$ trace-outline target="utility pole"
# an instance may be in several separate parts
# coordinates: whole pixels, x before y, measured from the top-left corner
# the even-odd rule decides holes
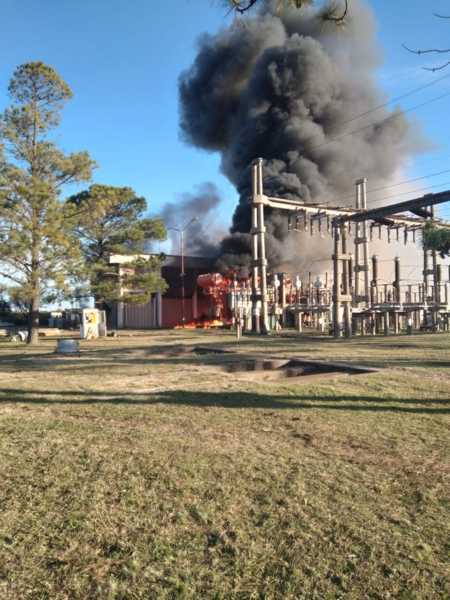
[[[181,294],[182,322],[182,327],[185,328],[185,277],[184,244],[184,234],[191,224],[198,221],[198,217],[194,217],[184,225],[184,226],[180,228],[172,227],[166,229],[179,233],[180,237],[180,259],[181,263],[180,272]]]

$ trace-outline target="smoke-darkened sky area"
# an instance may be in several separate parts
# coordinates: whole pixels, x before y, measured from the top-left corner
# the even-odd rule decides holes
[[[346,194],[354,180],[366,176],[375,187],[392,181],[396,173],[414,156],[431,147],[417,123],[408,119],[398,107],[378,109],[376,123],[372,109],[385,101],[374,74],[381,63],[381,53],[376,39],[373,14],[363,1],[351,0],[348,21],[344,29],[320,20],[317,9],[299,11],[295,8],[281,9],[277,0],[268,0],[243,23],[234,23],[215,35],[205,35],[200,41],[198,54],[192,66],[180,78],[181,127],[186,141],[197,147],[218,152],[221,157],[221,169],[239,192],[239,204],[233,216],[233,231],[243,234],[250,230],[249,182],[251,161],[260,155],[264,160],[265,186],[268,194],[286,198],[349,204]],[[267,218],[269,236],[269,262],[276,266],[290,260],[286,218],[275,212]],[[236,254],[241,254],[242,235],[237,237]],[[226,250],[234,253],[232,241],[227,239]],[[358,135],[346,135],[350,128],[360,129]]]
[[[206,182],[197,186],[192,193],[185,193],[176,198],[173,202],[166,203],[161,211],[161,215],[168,229],[172,252],[176,253],[180,252],[180,238],[182,231],[184,236],[184,248],[187,254],[203,256],[217,255],[220,241],[227,233],[226,229],[217,218],[218,212],[222,199],[218,190],[212,182]]]
[[[449,21],[436,19],[432,13],[448,13],[448,0],[423,2],[371,0],[368,14],[362,2],[350,2],[354,14],[347,28],[337,31],[318,28],[313,18],[299,18],[293,13],[261,16],[254,24],[255,12],[236,23],[220,0],[166,0],[156,8],[146,0],[107,0],[48,2],[5,0],[2,4],[2,35],[0,39],[0,111],[8,104],[7,83],[16,66],[30,60],[42,60],[53,66],[73,88],[74,98],[65,109],[58,140],[66,151],[87,149],[99,165],[94,182],[131,187],[148,199],[151,213],[163,212],[165,204],[172,205],[172,219],[182,226],[185,212],[180,208],[192,201],[205,182],[216,186],[211,196],[221,199],[202,222],[203,231],[212,232],[211,222],[219,224],[208,243],[216,240],[217,231],[225,229],[249,181],[245,171],[251,158],[259,154],[269,158],[270,186],[279,193],[332,199],[352,195],[353,179],[366,174],[369,188],[386,188],[371,194],[371,199],[403,200],[423,191],[437,191],[450,187],[447,115],[450,98],[450,71],[426,72],[421,67],[435,64],[439,56],[410,54],[401,47],[448,47]],[[367,128],[363,134],[332,140],[397,112],[397,107],[408,112],[380,126]],[[400,100],[357,120],[356,115],[392,98]],[[246,211],[237,214],[235,229],[242,228]],[[184,76],[183,103],[179,99],[179,77]],[[389,187],[396,165],[396,187]],[[184,134],[180,136],[180,121],[184,119]],[[425,150],[425,138],[435,144]],[[431,84],[423,90],[409,94],[413,90]],[[424,176],[415,182],[401,183]]]

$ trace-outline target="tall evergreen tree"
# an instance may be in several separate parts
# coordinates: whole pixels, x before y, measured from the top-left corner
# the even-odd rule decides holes
[[[97,307],[108,310],[112,302],[120,299],[127,302],[142,303],[148,301],[152,293],[165,290],[166,286],[160,271],[163,255],[145,255],[145,246],[148,241],[166,239],[166,230],[161,220],[145,218],[147,204],[144,198],[136,196],[135,192],[129,187],[117,187],[94,184],[87,190],[69,198],[66,203],[66,215],[71,221],[75,232],[80,242],[87,266],[90,292],[94,296]],[[110,258],[112,254],[126,255],[129,259],[118,272],[110,265]]]
[[[14,73],[8,88],[12,103],[0,116],[0,142],[3,146],[0,156],[0,275],[10,283],[12,295],[22,300],[29,309],[28,342],[33,344],[38,342],[39,328],[39,310],[42,302],[68,290],[71,279],[82,274],[82,260],[77,241],[69,227],[59,195],[66,184],[89,180],[94,163],[86,152],[64,154],[48,136],[59,125],[61,108],[73,96],[70,88],[52,68],[40,62],[31,62],[19,66]]]

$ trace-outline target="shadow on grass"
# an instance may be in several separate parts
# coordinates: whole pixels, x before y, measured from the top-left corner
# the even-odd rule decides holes
[[[308,394],[299,396],[270,395],[247,392],[215,392],[172,390],[154,393],[135,393],[119,396],[105,392],[31,391],[12,389],[2,389],[0,393],[0,403],[12,403],[38,405],[75,405],[79,406],[100,405],[126,405],[149,406],[159,404],[187,406],[199,408],[216,407],[231,409],[310,409],[371,412],[393,412],[437,415],[438,414],[450,414],[450,399],[433,398],[429,399],[417,398],[406,398],[341,395],[320,397]]]
[[[0,354],[0,372],[32,372],[44,370],[57,372],[93,370],[91,368],[116,368],[122,366],[171,366],[184,365],[221,367],[225,361],[252,358],[263,350],[273,348],[274,356],[280,349],[285,357],[300,358],[319,352],[319,348],[308,347],[306,355],[302,355],[302,344],[296,344],[291,347],[278,348],[278,344],[282,343],[282,339],[274,339],[275,344],[265,347],[231,342],[218,343],[187,344],[140,345],[123,348],[119,346],[107,348],[82,348],[80,356],[62,355],[53,352],[33,353],[25,353],[21,352]],[[415,358],[406,358],[403,353],[398,352],[398,357],[389,356],[383,359],[378,356],[373,357],[360,355],[344,357],[346,363],[378,368],[423,368],[446,369],[450,368],[450,361],[447,354],[441,359],[435,356]],[[217,347],[229,351],[223,355],[214,353]],[[211,351],[199,353],[193,350],[198,346]],[[321,360],[330,360],[334,357],[324,356]],[[338,352],[334,359],[342,360]],[[267,353],[263,355],[267,360],[271,356]],[[228,352],[240,348],[241,352]],[[249,357],[244,353],[250,351]],[[378,349],[390,346],[380,346]],[[396,350],[400,350],[399,344]],[[411,347],[406,344],[405,348]]]

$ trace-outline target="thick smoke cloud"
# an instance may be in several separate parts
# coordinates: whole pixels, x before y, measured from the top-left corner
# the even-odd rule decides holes
[[[207,182],[198,186],[196,193],[184,193],[177,202],[165,204],[161,216],[167,228],[174,227],[179,229],[190,223],[186,230],[184,236],[184,249],[187,255],[198,256],[214,256],[219,254],[219,241],[225,234],[217,225],[217,211],[222,199],[214,183]],[[168,230],[172,247],[172,252],[178,254],[180,250],[179,245],[179,233]],[[189,223],[194,218],[199,219]]]
[[[278,2],[266,1],[257,15],[233,25],[215,35],[205,35],[200,39],[198,52],[194,65],[180,77],[181,127],[183,138],[193,146],[221,153],[221,169],[239,191],[240,199],[233,218],[232,236],[222,242],[222,263],[248,262],[250,217],[250,164],[257,156],[265,159],[265,192],[282,197],[337,204],[353,203],[346,200],[355,179],[366,176],[372,184],[389,181],[408,156],[420,150],[424,143],[420,134],[398,109],[382,109],[363,118],[353,118],[381,104],[384,99],[374,83],[375,69],[380,62],[372,14],[362,1],[351,0],[349,20],[343,28],[321,22],[313,9],[280,9]],[[284,265],[298,255],[298,242],[287,241],[286,217],[272,212],[268,220],[269,256],[272,266]],[[356,129],[360,130],[356,135],[344,135]]]

